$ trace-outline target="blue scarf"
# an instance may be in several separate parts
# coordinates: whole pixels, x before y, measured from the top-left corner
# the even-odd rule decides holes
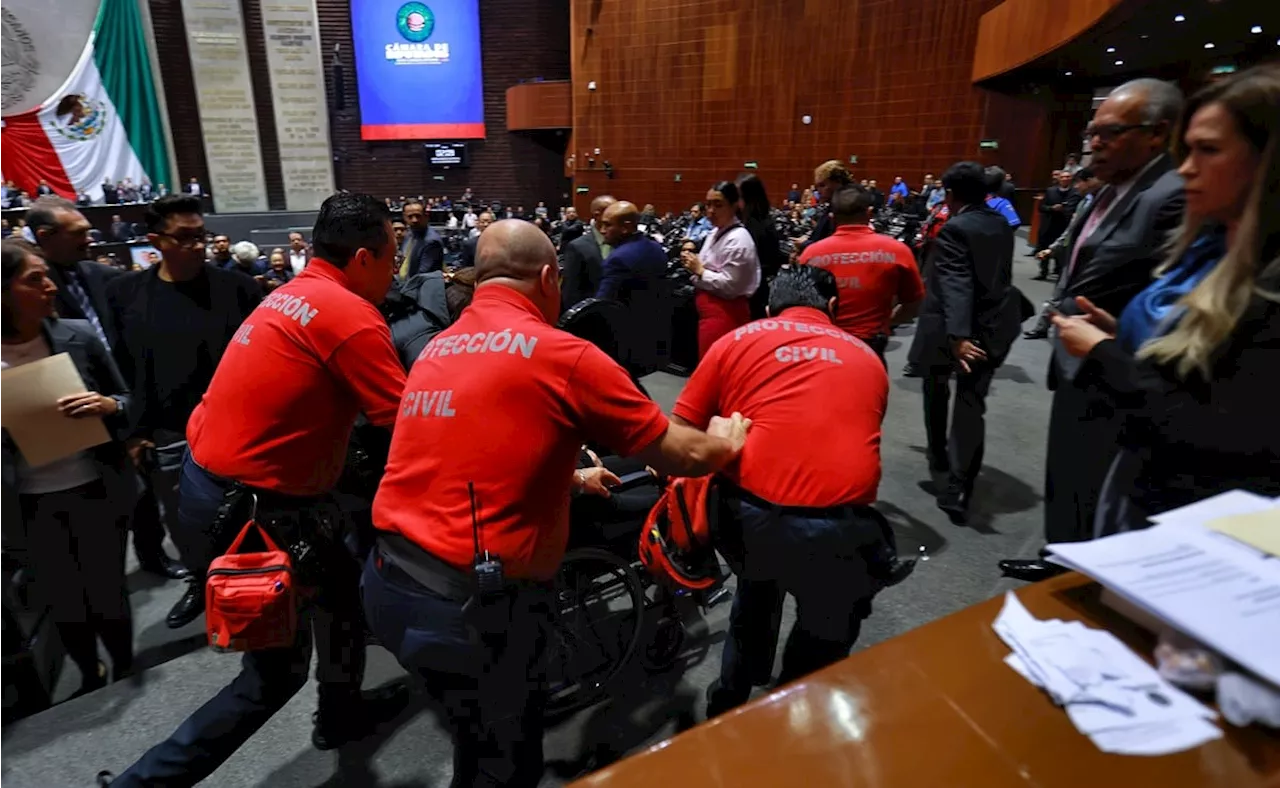
[[[1127,353],[1134,354],[1146,342],[1171,330],[1181,317],[1182,309],[1176,306],[1181,297],[1195,288],[1213,269],[1226,252],[1225,227],[1215,227],[1201,233],[1185,252],[1181,261],[1133,298],[1125,308],[1119,320],[1117,340]]]

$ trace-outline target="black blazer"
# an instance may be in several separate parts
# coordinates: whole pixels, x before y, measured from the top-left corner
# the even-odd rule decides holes
[[[150,376],[150,366],[146,361],[157,336],[148,329],[149,301],[159,281],[159,265],[145,270],[127,273],[113,280],[108,288],[107,297],[113,323],[120,327],[118,338],[112,348],[119,370],[134,392],[133,427],[139,426],[137,421],[146,411],[148,393],[155,392]],[[239,326],[257,306],[262,297],[262,289],[256,280],[241,273],[206,264],[210,287],[210,303],[223,310],[224,319],[219,336],[210,338],[212,346],[218,349],[218,359]]]
[[[1067,315],[1079,313],[1074,301],[1075,296],[1085,296],[1099,307],[1118,317],[1131,299],[1151,282],[1152,271],[1164,259],[1162,249],[1168,236],[1181,222],[1184,204],[1183,181],[1168,154],[1160,156],[1123,197],[1113,204],[1103,221],[1075,252],[1078,237],[1110,186],[1096,195],[1088,212],[1072,231],[1073,237],[1068,239],[1059,290],[1061,294],[1060,310]],[[1049,388],[1055,389],[1060,379],[1072,380],[1081,363],[1061,347],[1054,332],[1054,352],[1049,371]],[[1071,254],[1076,254],[1075,267],[1071,267]]]
[[[999,366],[1019,333],[1022,320],[1021,293],[1011,284],[1014,239],[1013,230],[1001,214],[983,205],[969,207],[952,214],[935,239],[926,273],[926,294],[919,316],[916,339],[913,343],[911,361],[922,366],[950,366],[953,362],[950,349],[950,337],[969,338],[986,351],[991,365]]]
[[[572,241],[565,249],[563,254],[561,291],[562,295],[562,313],[583,299],[594,297],[603,274],[603,258],[600,247],[596,242],[594,234],[589,227],[582,236]]]
[[[109,340],[114,347],[118,337],[118,328],[112,316],[107,294],[110,283],[126,275],[125,271],[91,261],[79,261],[73,266]],[[68,288],[66,275],[58,265],[49,264],[49,278],[58,286],[55,302],[58,315],[64,319],[87,320],[82,308]]]
[[[467,238],[462,244],[459,257],[458,266],[462,268],[475,266],[475,258],[479,235]]]
[[[1269,496],[1280,496],[1280,419],[1274,418],[1276,360],[1280,355],[1280,305],[1255,294],[1229,339],[1213,354],[1208,381],[1198,371],[1181,380],[1171,367],[1133,358],[1114,340],[1101,341],[1084,360],[1075,381],[1102,395],[1122,415],[1121,445],[1130,451],[1131,468],[1123,475],[1123,494],[1144,513],[1156,514],[1238,487]],[[1274,280],[1262,286],[1273,291],[1280,282]]]
[[[90,452],[100,469],[112,511],[104,516],[104,527],[108,526],[107,520],[123,516],[132,510],[136,492],[136,480],[122,443],[129,436],[131,415],[136,407],[123,378],[111,355],[102,344],[91,324],[86,321],[51,318],[44,322],[44,334],[52,355],[67,353],[81,376],[87,390],[118,398],[123,408],[114,415],[103,420],[114,441],[92,448]],[[17,482],[19,450],[5,431],[2,442],[3,506],[6,535],[20,531],[10,531],[10,524],[21,524]]]

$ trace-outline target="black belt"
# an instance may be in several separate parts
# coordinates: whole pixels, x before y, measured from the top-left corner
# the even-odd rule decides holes
[[[722,494],[737,498],[754,506],[790,516],[830,519],[856,515],[869,516],[878,520],[883,516],[870,505],[844,504],[828,507],[808,507],[781,505],[762,498],[719,476],[717,482]]]
[[[436,595],[451,601],[464,603],[475,594],[475,582],[472,576],[427,552],[400,535],[379,530],[376,539],[376,557],[379,561],[379,569],[389,569],[405,577]]]

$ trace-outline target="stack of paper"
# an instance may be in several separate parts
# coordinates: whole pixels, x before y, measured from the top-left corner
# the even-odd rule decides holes
[[[1154,527],[1088,542],[1049,545],[1051,560],[1090,576],[1135,605],[1276,686],[1280,686],[1280,562],[1260,547],[1274,528],[1280,528],[1280,518],[1259,528],[1252,514],[1280,513],[1275,500],[1236,491],[1161,515]],[[1244,528],[1227,528],[1246,538],[1207,527],[1224,516],[1251,515]]]
[[[1211,722],[1217,714],[1168,682],[1109,632],[1088,628],[1078,621],[1036,620],[1012,592],[1007,592],[1004,606],[992,627],[1013,652],[1005,659],[1006,664],[1049,694],[1056,704],[1063,706],[1074,725],[1105,752],[1136,755],[1158,755],[1188,749],[1223,736],[1219,728]]]

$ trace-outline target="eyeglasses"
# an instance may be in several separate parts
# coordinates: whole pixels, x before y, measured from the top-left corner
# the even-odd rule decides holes
[[[205,240],[203,235],[198,235],[186,237],[182,236],[176,236],[168,233],[158,232],[156,234],[170,239],[179,247],[192,249],[205,246]]]
[[[1083,134],[1083,139],[1088,140],[1096,136],[1101,142],[1108,143],[1131,130],[1142,128],[1154,128],[1159,124],[1151,123],[1137,123],[1133,124],[1112,124],[1099,126],[1091,125],[1086,128]]]

